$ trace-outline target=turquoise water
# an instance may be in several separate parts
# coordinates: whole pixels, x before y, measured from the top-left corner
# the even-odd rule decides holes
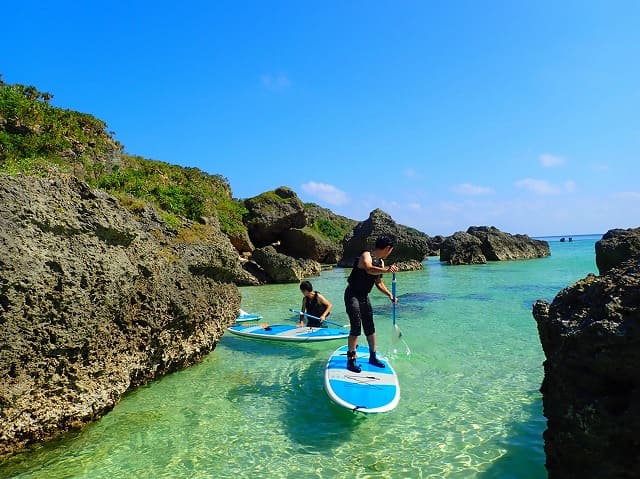
[[[409,356],[402,342],[395,353],[391,340],[391,309],[389,301],[375,290],[372,294],[379,340],[379,351],[389,357],[400,378],[402,395],[399,406],[392,412],[374,415],[355,414],[331,403],[322,387],[323,367],[330,353],[342,343],[284,344],[226,335],[204,362],[132,392],[109,414],[86,429],[13,457],[0,466],[1,478],[448,478],[546,479],[542,434],[546,426],[539,390],[543,375],[542,352],[530,308],[537,298],[551,300],[559,290],[592,272],[596,273],[594,243],[601,235],[575,236],[571,243],[548,237],[553,255],[544,259],[453,267],[440,264],[436,257],[425,262],[423,271],[398,273],[397,323],[410,350]],[[288,308],[298,308],[301,298],[297,284],[242,288],[242,309],[260,313],[268,323],[283,323],[291,318]],[[313,285],[334,303],[333,321],[347,322],[342,298],[347,270],[335,269],[312,279]]]

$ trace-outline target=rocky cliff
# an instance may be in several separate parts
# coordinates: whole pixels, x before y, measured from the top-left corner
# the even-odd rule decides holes
[[[48,439],[61,432],[84,425],[110,410],[127,390],[194,363],[212,350],[226,327],[233,322],[240,305],[240,294],[232,281],[242,282],[245,274],[227,237],[210,227],[170,229],[149,207],[135,214],[119,206],[118,201],[105,193],[92,189],[74,177],[35,178],[0,176],[0,377],[0,456],[9,454],[31,443]],[[200,238],[196,233],[205,228]]]
[[[539,300],[532,309],[545,355],[544,370],[545,374],[542,386],[544,413],[547,419],[547,429],[544,434],[547,470],[551,479],[576,478],[586,479],[619,478],[640,478],[640,330],[640,254],[628,245],[639,244],[640,228],[630,230],[611,230],[596,244],[597,260],[600,270],[600,276],[590,275],[560,292],[551,303]]]

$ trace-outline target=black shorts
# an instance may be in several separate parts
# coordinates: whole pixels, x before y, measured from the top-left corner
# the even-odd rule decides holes
[[[307,327],[315,327],[313,328],[327,327],[321,322],[313,318],[307,318],[307,324],[306,322]]]

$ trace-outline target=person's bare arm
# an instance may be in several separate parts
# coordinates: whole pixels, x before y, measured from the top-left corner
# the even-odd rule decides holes
[[[368,274],[375,275],[382,274],[388,272],[397,272],[398,270],[397,265],[392,265],[388,267],[384,267],[384,261],[381,260],[381,265],[380,267],[373,265],[371,256],[370,252],[366,251],[360,256],[359,265],[361,268],[366,270]]]
[[[304,318],[305,318],[304,314],[306,311],[306,304],[305,297],[303,297],[300,311],[299,318],[298,326],[303,326],[304,324]]]
[[[384,294],[393,302],[397,303],[397,298],[393,298],[392,292],[390,291],[384,283],[381,276],[376,280],[375,284],[378,290],[379,290]]]
[[[324,321],[329,314],[332,308],[332,303],[325,298],[322,294],[318,293],[316,293],[317,295],[318,301],[326,307],[325,311],[323,313],[320,317],[321,321]]]

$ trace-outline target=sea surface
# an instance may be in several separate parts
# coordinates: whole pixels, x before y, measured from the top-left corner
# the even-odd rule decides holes
[[[287,344],[249,339],[226,334],[213,352],[199,364],[131,392],[112,411],[95,424],[10,458],[0,465],[0,478],[298,478],[483,478],[546,479],[542,433],[546,426],[539,389],[543,378],[543,355],[531,309],[537,298],[551,301],[561,289],[596,271],[594,245],[599,235],[573,236],[573,242],[559,242],[560,237],[546,237],[552,253],[548,258],[467,266],[446,266],[433,257],[424,262],[424,270],[397,274],[397,324],[406,343],[392,343],[392,310],[389,300],[374,289],[372,296],[378,334],[378,351],[389,358],[401,381],[401,402],[393,412],[368,415],[349,411],[331,403],[323,388],[323,368],[330,353],[342,344],[342,340],[310,344]],[[289,308],[299,309],[302,297],[296,284],[241,288],[243,310],[264,315],[263,323],[274,324],[293,322]],[[309,280],[335,304],[330,318],[339,323],[348,323],[342,297],[349,270],[336,268]],[[385,282],[391,287],[391,275],[385,275]]]

